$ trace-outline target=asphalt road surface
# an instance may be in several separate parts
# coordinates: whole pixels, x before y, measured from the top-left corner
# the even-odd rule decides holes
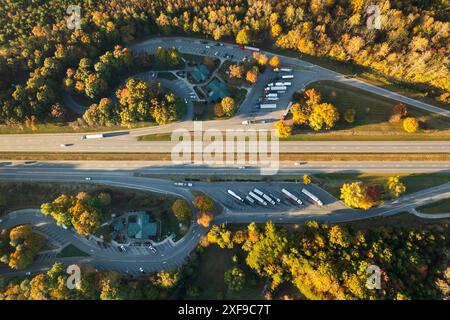
[[[99,246],[95,242],[76,235],[73,230],[67,230],[57,226],[52,219],[42,216],[38,210],[29,209],[11,213],[1,219],[0,228],[10,228],[16,225],[29,224],[47,237],[51,243],[61,246],[71,243],[88,253],[90,257],[76,258],[56,258],[56,252],[48,252],[40,254],[36,259],[26,270],[18,271],[11,270],[4,266],[0,266],[0,274],[7,276],[24,276],[26,271],[34,274],[48,269],[55,262],[62,262],[67,265],[74,263],[84,263],[92,265],[99,270],[104,269],[113,270],[126,274],[136,276],[142,275],[138,268],[143,268],[145,273],[166,269],[177,268],[182,265],[189,254],[196,246],[200,238],[208,230],[193,223],[185,236],[175,243],[166,242],[159,247],[155,255],[144,248],[132,250],[128,249],[125,253],[112,246],[106,248]],[[250,212],[246,209],[236,208],[226,203],[224,213],[215,218],[214,223],[244,223],[253,221],[262,222],[270,220],[279,223],[296,223],[312,219],[320,221],[333,222],[340,222],[387,216],[410,210],[416,207],[445,198],[450,197],[450,183],[405,196],[395,201],[386,202],[380,207],[364,211],[345,208],[339,201],[321,190],[320,197],[324,197],[324,206],[309,205],[288,211],[270,210],[266,209]],[[85,181],[85,176],[74,171],[66,170],[60,174],[44,172],[7,174],[1,172],[0,180],[7,181],[62,182],[80,182],[100,184],[176,195],[190,201],[194,198],[188,188],[174,186],[172,181],[121,175],[115,176],[107,173],[91,175],[91,181]],[[232,187],[241,190],[248,189],[250,184],[246,183],[241,184],[236,182],[231,185],[225,183],[221,184],[195,183],[194,189],[210,194],[214,197],[217,192],[221,193],[225,189]],[[259,183],[258,187],[269,193],[279,189],[282,185]],[[300,186],[291,185],[285,186],[298,193]],[[314,192],[319,192],[318,187],[307,186]],[[222,194],[215,200],[222,204]]]
[[[0,135],[0,151],[7,152],[129,152],[135,153],[144,152],[166,153],[172,151],[173,143],[165,141],[140,142],[136,140],[136,136],[159,133],[169,133],[176,129],[192,130],[194,126],[192,120],[192,100],[189,95],[190,90],[184,83],[160,79],[160,81],[188,101],[188,113],[183,121],[162,126],[120,131],[112,133],[105,138],[92,140],[81,140],[81,134],[77,133],[57,134],[30,134]],[[402,152],[407,153],[437,153],[450,151],[450,142],[428,141],[297,141],[293,142],[280,142],[280,152],[305,153],[317,152],[358,153]],[[360,81],[356,79],[350,79],[338,73],[298,59],[280,56],[282,65],[288,65],[294,69],[295,78],[290,80],[292,84],[291,90],[304,88],[309,83],[321,80],[332,80],[342,82],[382,96],[404,102],[417,108],[436,113],[444,117],[450,117],[450,111],[445,110],[386,90]],[[202,123],[203,130],[211,128],[224,131],[228,129],[243,129],[242,120],[253,119],[257,122],[250,127],[256,129],[273,129],[273,121],[277,120],[287,106],[289,99],[280,100],[279,107],[276,111],[266,111],[256,110],[255,106],[265,84],[273,75],[274,71],[269,71],[262,76],[262,80],[253,87],[243,102],[237,115],[231,119],[219,121],[206,121]],[[216,42],[209,41],[211,48],[206,50],[206,45],[196,39],[186,38],[158,38],[141,42],[131,46],[134,51],[146,51],[152,53],[160,46],[165,47],[176,47],[184,53],[222,57],[226,55],[233,55],[233,60],[240,61],[252,53],[242,50],[238,46],[229,44],[218,46]],[[137,75],[143,78],[152,77],[154,72],[150,72]],[[74,106],[79,109],[83,106]]]

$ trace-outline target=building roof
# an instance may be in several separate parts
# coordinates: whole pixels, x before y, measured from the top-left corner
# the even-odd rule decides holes
[[[207,67],[203,64],[198,64],[192,71],[192,75],[196,81],[200,82],[206,80],[209,74],[209,71]]]
[[[156,236],[157,232],[157,227],[156,223],[150,221],[149,215],[145,213],[136,213],[136,222],[129,222],[128,225],[127,232],[129,237],[140,239],[147,239],[152,236]]]
[[[229,93],[228,86],[224,83],[218,80],[219,79],[215,79],[208,84],[208,88],[210,91],[208,95],[212,101],[216,101],[224,98],[230,95]]]

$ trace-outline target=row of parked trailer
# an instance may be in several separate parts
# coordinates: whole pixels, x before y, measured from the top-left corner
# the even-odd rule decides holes
[[[263,206],[267,206],[268,204],[275,205],[281,202],[281,199],[270,193],[266,194],[262,191],[254,187],[245,197],[242,197],[232,190],[228,189],[227,193],[236,200],[243,203],[246,201],[252,205],[256,202]],[[301,192],[316,204],[322,206],[323,202],[316,196],[305,188],[302,188]],[[299,205],[301,205],[304,203],[298,197],[284,188],[282,188],[281,191],[285,196]]]
[[[286,93],[288,87],[292,85],[292,82],[286,81],[282,81],[288,79],[293,79],[294,75],[292,74],[282,75],[282,76],[278,78],[276,82],[269,83],[264,90],[264,98],[267,103],[261,103],[260,106],[261,109],[276,109],[277,107],[275,101],[278,101],[281,95]],[[275,69],[279,72],[292,72],[292,69],[282,68],[280,69]]]

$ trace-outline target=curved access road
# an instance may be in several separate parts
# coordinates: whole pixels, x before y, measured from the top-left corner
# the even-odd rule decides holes
[[[87,141],[80,139],[81,133],[0,135],[0,151],[7,152],[128,152],[138,153],[142,152],[163,153],[170,152],[174,145],[169,141],[136,141],[137,136],[152,134],[169,133],[182,128],[190,131],[194,129],[194,124],[191,120],[193,115],[193,107],[190,95],[190,88],[180,79],[175,81],[160,79],[160,81],[188,101],[188,113],[183,121],[166,125],[153,127],[119,131],[108,134],[105,138]],[[328,152],[343,153],[441,153],[450,151],[450,141],[281,141],[280,146],[280,152],[306,153]],[[321,80],[333,80],[357,87],[364,90],[406,103],[420,109],[438,114],[443,117],[450,118],[450,111],[409,98],[366,83],[355,79],[349,79],[343,75],[327,69],[295,58],[280,56],[281,63],[292,67],[295,76],[291,90],[303,88],[309,83]],[[250,56],[250,52],[239,49],[236,45],[208,41],[209,49],[201,40],[179,37],[181,38],[157,38],[144,41],[130,46],[135,52],[143,51],[154,53],[158,47],[175,47],[183,53],[217,57],[232,56],[231,60],[239,61]],[[238,114],[233,118],[226,120],[201,122],[202,130],[213,129],[224,131],[228,129],[243,129],[242,121],[251,118],[256,122],[250,126],[255,129],[273,129],[273,123],[284,110],[279,110],[259,115],[256,105],[265,83],[263,78],[254,85],[240,107]],[[146,72],[138,75],[143,78],[154,77],[154,72]],[[281,101],[287,105],[289,98],[286,92],[286,101]],[[270,76],[262,74],[262,78]],[[82,105],[76,107],[82,110]],[[69,145],[64,148],[60,145]]]
[[[39,232],[45,235],[54,246],[62,247],[70,243],[75,245],[91,256],[87,257],[57,258],[56,251],[42,252],[27,269],[22,271],[13,271],[4,266],[0,266],[0,274],[7,276],[14,276],[23,275],[27,272],[37,273],[47,269],[55,262],[62,262],[66,264],[79,263],[91,264],[98,269],[108,269],[135,276],[141,275],[140,267],[147,273],[163,269],[177,268],[183,264],[200,239],[208,230],[193,223],[185,236],[177,242],[167,240],[157,245],[157,254],[143,247],[128,248],[126,252],[121,252],[117,247],[109,246],[105,248],[100,246],[94,241],[83,238],[71,230],[67,230],[57,226],[51,218],[45,217],[36,209],[13,212],[2,218],[0,228],[9,228],[22,224],[30,224]],[[344,206],[336,199],[322,190],[321,195],[326,201],[323,207],[310,206],[284,211],[254,208],[251,212],[246,210],[231,206],[220,196],[214,199],[223,205],[225,211],[214,219],[214,223],[240,223],[273,221],[277,223],[297,223],[312,219],[332,223],[382,217],[409,211],[413,208],[445,198],[450,197],[450,182],[442,185],[404,196],[394,201],[386,202],[382,206],[365,211],[350,209]],[[64,174],[48,173],[44,174],[32,173],[8,175],[2,174],[0,180],[11,181],[60,182],[93,183],[175,195],[190,201],[194,198],[188,189],[174,186],[172,181],[123,175],[105,172],[92,174],[89,181],[85,181],[85,175],[67,170]],[[195,183],[194,189],[214,196],[218,189],[225,190],[229,185],[218,183]],[[241,187],[241,183],[232,182],[233,189]],[[259,183],[262,187],[267,187],[267,183]],[[314,190],[321,191],[316,185]],[[289,188],[294,188],[293,183]]]

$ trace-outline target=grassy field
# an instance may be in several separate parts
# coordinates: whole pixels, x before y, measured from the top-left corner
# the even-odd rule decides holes
[[[449,199],[445,199],[426,205],[417,208],[417,212],[418,211],[422,213],[434,214],[445,213],[450,213],[450,197]]]
[[[308,129],[306,134],[303,127],[297,132],[301,132],[283,140],[297,141],[306,140],[363,140],[367,141],[374,140],[450,140],[450,120],[439,116],[435,114],[416,109],[412,107],[408,107],[408,115],[418,118],[421,123],[421,128],[417,133],[411,134],[404,132],[401,121],[394,123],[389,122],[392,107],[396,102],[393,100],[382,97],[351,86],[331,81],[319,81],[309,85],[308,88],[313,88],[321,92],[323,101],[331,103],[336,106],[340,114],[340,119],[334,128],[329,131],[314,132]],[[344,114],[346,110],[352,108],[356,110],[356,121],[352,124],[348,124],[344,119]]]
[[[280,48],[271,43],[268,42],[260,45],[260,48],[270,51],[274,53],[296,58],[315,64],[346,75],[352,75],[357,74],[357,79],[373,84],[394,92],[449,110],[450,110],[450,105],[437,101],[432,93],[433,88],[429,87],[424,84],[416,85],[402,82],[391,79],[369,68],[357,65],[353,63],[334,60],[326,57],[317,57],[304,54],[290,50]]]
[[[71,244],[70,244],[65,247],[58,253],[56,257],[58,258],[73,257],[86,257],[90,256],[90,255],[81,250],[77,247]]]
[[[15,210],[29,208],[39,208],[42,203],[52,201],[62,194],[76,195],[79,191],[85,191],[94,194],[105,192],[111,194],[112,203],[108,208],[106,220],[110,217],[111,213],[118,215],[126,211],[135,210],[144,210],[150,213],[151,217],[161,223],[161,235],[173,233],[178,237],[182,236],[185,232],[186,228],[180,227],[178,221],[170,209],[172,204],[176,198],[169,195],[163,195],[155,193],[130,189],[125,189],[78,183],[64,183],[58,184],[54,183],[0,182],[0,200],[4,201],[4,205],[0,205],[0,216],[8,212]],[[107,234],[107,229],[100,229],[99,234]]]
[[[413,193],[427,188],[439,185],[444,184],[450,181],[450,173],[418,173],[416,174],[400,173],[380,174],[336,173],[325,174],[317,174],[313,176],[315,181],[321,183],[325,189],[339,199],[340,193],[340,187],[345,183],[357,181],[361,181],[366,184],[371,185],[378,185],[383,186],[387,181],[389,176],[400,176],[401,181],[405,184],[406,188],[405,194]]]
[[[218,299],[233,299],[237,300],[250,299],[252,300],[259,299],[265,283],[260,279],[254,279],[250,284],[249,277],[252,273],[245,264],[245,256],[242,250],[238,248],[230,249],[221,249],[215,245],[210,245],[199,255],[199,268],[195,275],[186,283],[186,287],[195,286],[201,289],[201,294],[199,299],[205,299],[209,300]],[[246,272],[247,283],[241,291],[237,292],[229,291],[224,281],[224,273],[236,264],[231,260],[234,254],[238,257],[238,261],[237,265]]]
[[[38,124],[36,130],[32,130],[31,128],[27,128],[21,125],[0,125],[0,134],[34,134],[53,133],[57,133],[98,132],[103,132],[120,131],[127,130],[135,128],[140,128],[156,126],[157,124],[153,122],[139,122],[133,124],[132,127],[128,128],[118,125],[109,127],[103,126],[94,126],[84,127],[77,129],[71,127],[66,124],[60,123],[48,123]]]

